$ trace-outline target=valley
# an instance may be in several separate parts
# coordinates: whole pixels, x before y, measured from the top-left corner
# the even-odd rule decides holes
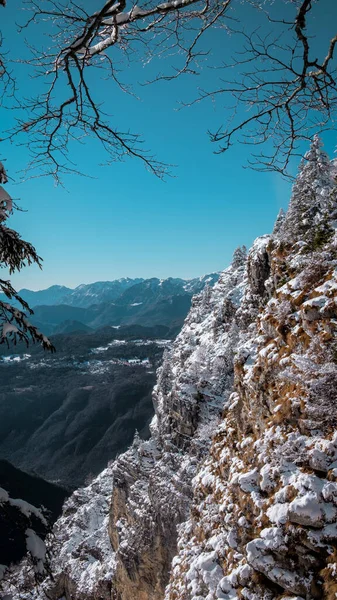
[[[194,280],[170,279],[124,279],[78,286],[74,291],[60,285],[38,292],[21,290],[22,297],[33,304],[32,323],[49,336],[56,349],[56,354],[45,353],[39,344],[28,347],[21,341],[15,346],[0,345],[0,374],[2,381],[0,396],[0,458],[8,461],[17,468],[72,490],[88,482],[106,467],[107,463],[129,447],[136,430],[144,440],[149,436],[149,427],[154,411],[151,395],[163,354],[180,330],[190,307],[193,293],[216,281],[219,274],[212,274]]]
[[[0,370],[2,382],[0,397],[0,458],[8,460],[18,468],[31,472],[72,490],[88,481],[105,467],[107,462],[126,449],[132,441],[136,428],[144,439],[148,436],[148,425],[153,415],[151,393],[164,349],[171,344],[170,330],[164,327],[146,328],[139,327],[119,328],[107,328],[91,334],[80,333],[69,335],[57,335],[52,338],[58,352],[54,355],[45,354],[41,348],[36,346],[26,350],[21,346],[15,354],[8,351],[0,356]]]
[[[145,425],[124,453],[120,453],[87,485],[76,490],[67,500],[50,536],[45,539],[50,558],[47,571],[38,555],[32,569],[28,557],[16,568],[6,569],[4,591],[14,600],[37,600],[71,598],[75,600],[269,600],[333,600],[336,596],[337,451],[336,412],[337,203],[336,164],[322,151],[319,138],[315,137],[297,178],[287,214],[280,212],[272,233],[257,238],[248,253],[243,245],[234,251],[232,264],[222,272],[217,283],[194,296],[182,329],[171,344],[171,330],[154,328],[153,335],[139,334],[127,337],[123,327],[102,330],[98,344],[92,334],[84,334],[88,349],[78,355],[79,333],[63,358],[72,362],[71,380],[82,382],[66,401],[67,409],[61,439],[69,443],[72,472],[63,466],[63,477],[74,477],[74,469],[81,469],[75,458],[85,449],[92,462],[100,442],[89,448],[88,442],[95,433],[95,411],[103,407],[104,423],[109,421],[117,439],[119,428],[115,426],[119,403],[124,402],[124,418],[135,426],[134,412],[141,396],[145,399],[146,387],[137,380],[138,402],[128,404],[122,392],[137,373],[149,378],[160,363],[153,392],[154,413],[148,437]],[[42,361],[38,352],[16,364],[5,359],[2,369],[29,368],[30,361]],[[117,390],[118,403],[113,403],[114,385],[119,385],[118,369],[124,369],[122,389]],[[93,404],[90,395],[96,372],[101,389]],[[111,440],[101,430],[99,435],[112,454],[116,450]],[[49,447],[53,448],[55,427],[48,435]],[[33,575],[43,571],[39,588]],[[47,446],[46,440],[38,441],[43,455]],[[147,404],[141,400],[143,418]],[[110,391],[104,384],[111,377]],[[61,450],[60,463],[66,464]],[[57,406],[50,420],[54,423]]]

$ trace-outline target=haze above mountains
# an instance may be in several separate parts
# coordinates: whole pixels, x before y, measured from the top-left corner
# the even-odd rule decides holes
[[[60,333],[69,333],[76,331],[89,332],[108,325],[115,326],[136,324],[146,326],[164,325],[173,328],[180,328],[190,307],[191,297],[202,290],[207,285],[213,286],[219,277],[219,273],[212,273],[201,277],[189,280],[177,278],[160,279],[156,278],[146,279],[137,279],[124,278],[111,281],[83,284],[73,289],[57,285],[52,286],[44,290],[36,291],[25,289],[20,290],[19,294],[34,309],[34,315],[30,320],[48,335]]]

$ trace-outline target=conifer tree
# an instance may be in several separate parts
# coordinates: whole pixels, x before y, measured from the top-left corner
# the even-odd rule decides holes
[[[8,302],[0,301],[0,344],[6,343],[8,347],[11,340],[15,345],[18,341],[24,341],[27,345],[31,342],[40,342],[45,349],[54,350],[53,346],[46,336],[45,336],[28,320],[27,315],[33,313],[29,306],[20,296],[13,287],[9,280],[0,279],[0,291],[8,298]],[[34,263],[41,267],[41,259],[37,254],[35,248],[29,243],[21,239],[20,235],[15,231],[7,227],[5,223],[15,207],[11,197],[0,184],[0,267],[8,269],[10,275]],[[6,184],[8,179],[4,165],[0,162],[0,183]],[[13,299],[23,308],[21,310],[9,302]]]
[[[232,263],[233,268],[236,269],[244,265],[246,261],[247,257],[247,249],[245,245],[236,248],[233,254]]]
[[[324,222],[331,203],[331,193],[334,187],[333,174],[332,165],[328,155],[322,150],[322,143],[319,136],[315,135],[309,150],[305,155],[300,165],[299,172],[295,183],[293,189],[292,197],[290,202],[289,209],[283,222],[276,232],[282,237],[290,241],[295,241],[299,238],[304,240],[312,246],[317,230],[321,228]]]
[[[132,445],[134,448],[138,448],[140,445],[142,441],[138,431],[137,428],[135,431],[133,440]]]
[[[172,384],[172,373],[170,355],[169,350],[165,349],[163,356],[162,366],[159,372],[158,378],[158,382],[161,388],[166,395],[170,392]]]
[[[274,225],[273,234],[275,234],[279,233],[285,218],[285,212],[282,207],[279,212],[276,220]]]
[[[206,284],[201,294],[202,294],[202,307],[204,307],[204,308],[209,306],[209,304],[211,297],[211,287],[207,284]]]

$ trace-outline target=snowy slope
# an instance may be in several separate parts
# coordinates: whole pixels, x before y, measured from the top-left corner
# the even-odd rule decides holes
[[[336,190],[331,165],[316,139],[298,177],[288,215],[278,223],[275,234],[265,246],[266,268],[265,277],[250,277],[241,309],[242,326],[235,364],[234,390],[222,422],[215,434],[210,454],[194,479],[191,516],[180,529],[178,554],[174,560],[170,583],[166,591],[165,600],[227,600],[234,599],[265,600],[290,599],[295,600],[334,599],[337,593],[336,545],[337,539],[337,458],[336,403],[337,363],[336,359],[337,303],[337,237],[334,229],[336,208]],[[259,287],[263,303],[255,319],[253,303]],[[248,260],[248,275],[254,268],[254,249]]]
[[[51,564],[46,568],[52,570],[53,579],[47,578],[36,588],[34,574],[30,557],[23,561],[20,566],[13,569],[11,573],[7,572],[3,586],[3,590],[9,597],[36,600],[46,598],[46,594],[51,594],[51,597],[61,598],[66,591],[70,594],[74,593],[76,598],[85,597],[92,598],[97,594],[101,598],[110,598],[110,584],[115,565],[114,553],[111,547],[108,530],[109,512],[112,484],[112,469],[109,465],[88,487],[79,489],[65,502],[62,515],[54,527],[53,534],[49,537],[48,550],[52,553]]]
[[[132,447],[86,488],[70,499],[72,515],[65,512],[56,525],[56,541],[51,539],[53,581],[48,576],[43,585],[50,600],[63,597],[81,600],[111,599],[118,600],[296,600],[335,599],[337,594],[337,435],[336,431],[337,377],[337,236],[335,231],[337,211],[336,168],[322,150],[316,137],[300,169],[287,215],[279,214],[273,234],[256,240],[245,262],[243,249],[236,251],[232,265],[222,273],[217,284],[195,297],[181,333],[165,357],[154,392],[156,415],[152,423],[152,438],[144,443],[136,436]],[[103,496],[107,499],[96,529],[93,525]],[[19,581],[20,598],[25,598],[22,572]],[[35,590],[35,600],[45,597]]]
[[[56,524],[49,546],[52,556],[51,567],[53,579],[47,578],[39,591],[35,589],[34,598],[44,598],[45,591],[50,598],[58,598],[65,594],[74,598],[110,598],[110,588],[117,589],[120,598],[136,597],[140,589],[148,597],[161,597],[167,584],[170,565],[176,550],[177,525],[187,518],[191,492],[191,482],[201,458],[205,456],[213,429],[218,421],[224,404],[228,401],[228,390],[233,380],[233,353],[238,330],[233,320],[243,293],[244,259],[239,265],[226,269],[213,289],[207,286],[202,293],[193,299],[193,305],[181,333],[176,340],[171,351],[166,353],[163,365],[158,374],[158,383],[154,391],[156,414],[152,424],[152,438],[147,442],[142,442],[136,437],[132,447],[87,487],[77,492],[67,501],[63,514]],[[21,569],[19,588],[24,599],[23,589],[34,585],[29,575],[29,565]],[[13,577],[16,587],[18,579],[16,570]]]

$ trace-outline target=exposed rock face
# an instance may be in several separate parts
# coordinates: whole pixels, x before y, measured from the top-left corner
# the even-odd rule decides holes
[[[177,549],[177,526],[188,518],[192,492],[191,482],[202,459],[207,455],[212,435],[219,421],[223,405],[227,403],[233,383],[233,359],[238,336],[238,326],[235,318],[244,290],[245,258],[242,252],[242,260],[236,259],[236,268],[230,267],[223,272],[214,288],[206,287],[202,293],[194,297],[193,304],[182,331],[176,340],[171,351],[167,353],[158,374],[158,383],[154,390],[155,417],[151,425],[152,435],[149,441],[143,442],[136,436],[132,446],[86,488],[77,491],[67,502],[62,516],[56,524],[54,532],[56,537],[50,540],[52,579],[48,577],[38,589],[25,596],[24,590],[31,587],[28,563],[21,568],[20,598],[48,598],[57,599],[63,596],[74,599],[158,600],[163,597],[169,578],[170,566]],[[11,592],[16,598],[16,588],[12,586]],[[12,579],[17,586],[17,571]]]
[[[111,465],[94,483],[67,502],[75,516],[64,514],[57,524],[53,563],[54,583],[47,579],[43,586],[52,600],[65,596],[69,600],[163,600],[296,600],[335,599],[337,594],[337,339],[337,236],[335,228],[336,198],[335,170],[315,139],[297,181],[288,214],[279,218],[273,235],[260,237],[250,250],[246,266],[237,261],[240,253],[236,253],[235,266],[225,270],[213,290],[207,288],[196,298],[182,331],[160,369],[154,395],[156,412],[150,441],[142,442],[136,437],[131,448]],[[93,539],[93,516],[100,500],[95,500],[95,487],[100,497],[100,487],[113,488],[111,505],[104,504],[98,524],[103,539]],[[68,546],[58,556],[62,535]],[[111,546],[106,545],[108,519]]]
[[[178,525],[187,519],[191,496],[191,482],[201,458],[205,456],[209,445],[212,430],[216,426],[222,406],[228,399],[228,391],[231,387],[233,375],[233,355],[237,333],[237,326],[234,318],[242,296],[244,268],[243,263],[235,269],[231,267],[224,272],[214,290],[208,288],[200,295],[194,298],[192,309],[172,351],[165,357],[154,393],[156,416],[152,424],[152,439],[148,442],[142,443],[136,439],[131,449],[116,461],[114,469],[114,480],[110,520],[111,541],[116,552],[117,568],[114,582],[117,600],[128,600],[135,597],[141,600],[158,600],[163,597],[172,559],[176,552]]]
[[[290,210],[265,248],[268,258],[254,270],[255,259],[248,264],[248,283],[242,304],[240,340],[235,360],[234,390],[222,422],[215,435],[210,453],[194,480],[191,516],[180,529],[178,556],[174,559],[170,583],[166,591],[166,600],[226,600],[243,598],[251,600],[302,599],[337,598],[336,546],[337,540],[337,446],[336,416],[337,400],[336,322],[337,306],[337,237],[331,218],[335,212],[335,195],[331,169],[326,161],[319,162],[311,180],[310,157],[299,177]],[[250,317],[256,309],[256,296],[263,299],[257,317],[250,325]],[[297,221],[305,214],[300,228]]]

